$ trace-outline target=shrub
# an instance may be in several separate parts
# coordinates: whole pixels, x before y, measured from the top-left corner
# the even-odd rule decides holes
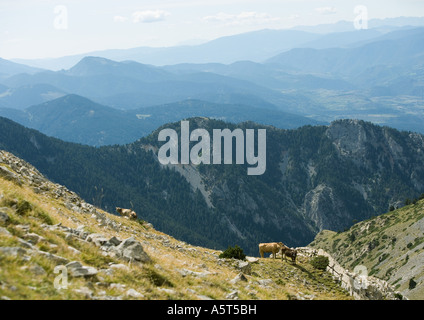
[[[317,256],[310,260],[310,264],[316,269],[322,270],[326,270],[327,266],[329,265],[329,261],[328,257],[320,255]]]
[[[24,200],[20,200],[17,204],[17,207],[16,212],[20,215],[25,215],[33,209],[32,206],[28,201]]]
[[[409,281],[409,290],[411,290],[415,288],[417,284],[415,280],[414,282],[414,279],[411,278]]]
[[[233,258],[241,260],[244,260],[246,256],[241,248],[237,245],[236,244],[234,248],[230,247],[227,248],[224,252],[219,255],[219,258]]]

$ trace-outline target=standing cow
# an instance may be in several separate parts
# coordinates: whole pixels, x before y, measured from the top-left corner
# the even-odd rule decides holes
[[[276,253],[278,253],[281,249],[282,248],[286,246],[281,242],[274,242],[272,243],[260,243],[259,246],[259,251],[262,258],[265,257],[262,255],[266,252],[271,252],[273,256],[274,260],[276,257]]]
[[[283,261],[283,256],[285,261],[287,256],[288,257],[291,258],[293,263],[296,263],[297,251],[296,249],[292,249],[285,246],[281,249],[281,254],[282,254],[281,258]]]

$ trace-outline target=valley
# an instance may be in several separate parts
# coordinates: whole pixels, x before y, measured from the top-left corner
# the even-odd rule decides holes
[[[214,129],[267,129],[267,164],[265,174],[258,176],[246,175],[248,164],[236,165],[192,165],[162,166],[157,158],[160,145],[158,134],[164,128],[180,130],[180,122],[161,126],[153,134],[127,145],[106,146],[99,148],[64,142],[23,127],[4,118],[0,122],[0,148],[13,153],[34,165],[49,178],[74,190],[84,199],[106,210],[120,206],[132,207],[160,230],[193,244],[222,249],[232,244],[243,246],[248,254],[257,255],[256,243],[261,239],[268,241],[280,240],[292,246],[302,246],[312,241],[316,233],[323,229],[342,230],[352,225],[355,220],[360,221],[388,211],[390,205],[399,206],[407,196],[422,194],[424,172],[421,165],[423,161],[424,140],[421,135],[402,132],[360,121],[342,120],[334,122],[329,126],[306,126],[299,129],[285,130],[267,127],[248,122],[236,126],[222,121],[205,118],[193,118],[189,119],[191,130],[202,128],[210,132]]]

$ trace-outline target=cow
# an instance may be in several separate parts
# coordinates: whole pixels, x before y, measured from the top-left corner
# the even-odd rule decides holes
[[[125,209],[118,207],[116,207],[116,210],[121,216],[126,217],[130,219],[137,219],[137,215],[133,210],[129,209]]]
[[[281,258],[283,261],[283,256],[285,261],[287,256],[288,257],[291,258],[293,263],[296,263],[297,252],[298,253],[296,249],[289,248],[285,246],[281,250]]]
[[[259,246],[259,251],[262,258],[265,256],[263,256],[264,252],[271,252],[273,256],[274,260],[276,258],[276,254],[284,247],[284,244],[281,242],[275,242],[271,243],[260,243]]]

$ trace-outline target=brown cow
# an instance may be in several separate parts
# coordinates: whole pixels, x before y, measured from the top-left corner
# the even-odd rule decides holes
[[[262,258],[265,256],[263,256],[264,252],[272,252],[273,257],[275,260],[276,256],[276,252],[277,254],[284,246],[285,245],[281,242],[277,243],[276,242],[272,243],[260,243],[259,246],[259,251]]]
[[[281,250],[282,257],[281,258],[283,261],[283,256],[285,261],[287,256],[288,257],[292,259],[292,262],[296,263],[297,251],[296,249],[292,249],[285,246]]]
[[[133,210],[129,209],[125,209],[118,207],[116,207],[116,210],[121,216],[126,217],[130,219],[137,219],[137,215]]]

